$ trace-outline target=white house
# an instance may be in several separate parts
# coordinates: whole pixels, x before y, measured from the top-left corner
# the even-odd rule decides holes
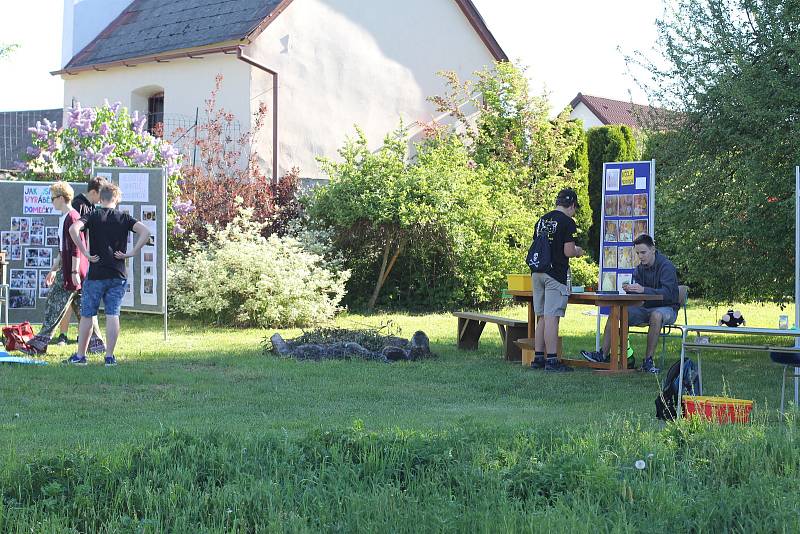
[[[507,57],[470,0],[202,0],[65,0],[63,68],[53,74],[63,76],[65,108],[77,101],[86,106],[118,101],[133,111],[148,112],[166,122],[193,124],[197,108],[202,122],[203,108],[219,73],[225,76],[217,104],[233,113],[245,131],[250,128],[253,115],[262,101],[269,107],[270,124],[257,144],[259,155],[276,176],[297,165],[304,177],[320,177],[316,156],[333,156],[356,124],[363,128],[371,143],[376,144],[403,119],[406,124],[438,119],[426,97],[443,92],[444,86],[436,71],[452,69],[465,79],[475,71]]]

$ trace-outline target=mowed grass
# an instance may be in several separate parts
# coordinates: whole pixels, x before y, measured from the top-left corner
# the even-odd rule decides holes
[[[795,417],[778,418],[780,368],[761,353],[706,352],[702,358],[706,392],[756,400],[753,425],[720,428],[702,424],[663,425],[653,417],[659,385],[654,376],[640,373],[610,376],[583,370],[565,374],[546,374],[503,362],[498,333],[488,324],[478,351],[464,352],[455,349],[456,319],[449,315],[346,315],[335,320],[340,327],[391,325],[407,337],[420,328],[430,336],[436,360],[388,365],[367,361],[299,362],[262,354],[260,342],[273,331],[220,329],[175,320],[166,343],[161,339],[160,318],[124,315],[116,368],[103,368],[98,357],[86,368],[58,365],[74,347],[53,349],[46,367],[6,366],[0,367],[0,428],[2,501],[0,531],[313,531],[706,531],[791,532],[800,529],[795,485],[800,469]],[[571,307],[561,329],[567,354],[594,347],[595,320],[587,307]],[[751,326],[777,326],[778,314],[794,314],[771,306],[740,306]],[[691,324],[713,324],[721,311],[697,305],[688,311]],[[669,341],[667,363],[678,359],[679,342]],[[632,338],[638,360],[644,349],[644,336]],[[504,309],[505,316],[525,317],[524,307]],[[638,458],[648,463],[641,472],[632,465]],[[283,330],[283,337],[295,336],[300,330]]]

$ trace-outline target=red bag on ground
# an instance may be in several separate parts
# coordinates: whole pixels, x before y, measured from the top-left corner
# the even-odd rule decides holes
[[[26,321],[19,324],[6,326],[2,328],[3,338],[3,342],[7,351],[21,350],[28,347],[27,342],[35,336],[32,328],[30,322]]]

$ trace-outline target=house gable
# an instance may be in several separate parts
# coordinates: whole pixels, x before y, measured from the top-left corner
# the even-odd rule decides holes
[[[178,50],[186,50],[220,43],[249,44],[294,0],[175,0],[168,2],[157,0],[134,0],[126,9],[62,69],[53,74],[73,73],[84,70],[105,68],[123,65],[130,59],[134,63],[170,59],[169,53]],[[471,0],[454,0],[496,60],[508,60],[507,56],[491,33]],[[230,52],[227,48],[221,47],[211,52]]]

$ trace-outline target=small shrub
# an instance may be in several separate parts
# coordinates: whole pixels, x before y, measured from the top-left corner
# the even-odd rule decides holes
[[[174,260],[171,267],[169,281],[171,304],[178,313],[191,317],[211,320],[218,324],[267,327],[291,327],[318,323],[330,319],[339,309],[338,305],[345,293],[344,286],[350,272],[333,269],[323,255],[307,250],[298,239],[289,236],[279,237],[275,235],[265,238],[262,234],[264,223],[253,222],[253,209],[240,207],[238,216],[222,230],[208,229],[209,236],[205,244],[192,244],[186,254]]]
[[[599,273],[599,266],[588,256],[583,256],[570,259],[570,267],[573,285],[581,285],[585,286],[598,287]]]

